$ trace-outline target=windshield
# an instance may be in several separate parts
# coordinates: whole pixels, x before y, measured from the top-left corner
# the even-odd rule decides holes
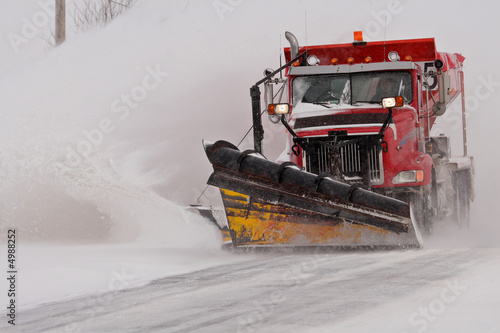
[[[293,105],[301,103],[348,105],[354,105],[358,103],[381,103],[383,98],[388,97],[403,96],[405,104],[411,103],[412,97],[411,74],[407,72],[398,71],[400,72],[377,72],[308,76],[303,76],[295,77],[292,82],[293,96]]]

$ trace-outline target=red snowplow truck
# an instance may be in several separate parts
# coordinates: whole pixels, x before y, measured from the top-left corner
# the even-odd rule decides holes
[[[208,183],[220,187],[232,242],[234,246],[307,245],[418,246],[422,244],[421,233],[431,233],[434,221],[451,218],[464,227],[469,224],[470,204],[473,199],[473,160],[467,153],[462,62],[466,59],[458,53],[437,52],[434,38],[372,42],[363,41],[361,32],[356,32],[352,43],[301,47],[293,34],[285,32],[291,46],[284,49],[286,64],[275,70],[265,70],[264,78],[251,87],[254,140],[254,149],[241,152],[226,141],[204,142],[206,153],[214,168]],[[461,97],[463,128],[463,156],[451,157],[450,137],[441,134],[432,136],[431,130],[436,121],[457,97]],[[260,119],[265,110],[271,122],[282,123],[289,135],[286,148],[278,163],[266,160],[262,155],[263,127]],[[260,85],[264,86],[264,111],[261,107]]]

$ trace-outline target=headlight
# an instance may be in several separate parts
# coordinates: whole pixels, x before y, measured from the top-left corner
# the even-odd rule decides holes
[[[382,104],[383,108],[387,108],[398,107],[403,106],[403,97],[401,96],[396,96],[398,97],[394,97],[386,98],[382,99]]]
[[[290,113],[289,112],[289,105],[285,103],[280,103],[282,104],[269,104],[268,107],[268,111],[270,115],[278,114],[282,115]]]
[[[385,108],[390,108],[395,106],[396,104],[395,98],[384,98],[382,101],[382,106]]]
[[[423,170],[412,170],[408,171],[402,171],[397,174],[394,178],[392,182],[395,184],[410,183],[418,183],[423,181],[424,179],[424,174]]]

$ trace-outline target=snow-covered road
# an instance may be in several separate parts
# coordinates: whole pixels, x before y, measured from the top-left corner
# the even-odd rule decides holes
[[[465,248],[461,249],[426,249],[406,251],[322,251],[318,253],[302,252],[270,252],[254,254],[246,260],[156,280],[145,286],[54,303],[19,312],[16,329],[28,332],[222,332],[445,332],[497,332],[500,325],[498,302],[500,295],[500,248]]]

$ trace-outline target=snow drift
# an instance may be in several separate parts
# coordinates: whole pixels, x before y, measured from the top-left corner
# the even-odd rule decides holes
[[[187,212],[170,200],[177,199],[175,192],[194,187],[188,174],[182,172],[184,168],[194,170],[195,166],[188,162],[192,153],[182,145],[183,139],[191,133],[189,126],[190,116],[185,110],[178,110],[177,86],[183,84],[174,66],[176,55],[176,38],[171,32],[184,9],[180,1],[162,5],[160,11],[154,10],[155,3],[145,3],[129,15],[125,15],[104,28],[93,30],[69,40],[61,46],[32,61],[28,60],[15,68],[4,71],[0,81],[3,97],[0,103],[4,120],[0,125],[0,147],[1,179],[0,189],[2,228],[18,228],[24,240],[32,240],[72,242],[79,241],[92,242],[106,240],[125,242],[133,241],[162,244],[171,247],[213,248],[220,246],[220,237],[215,227],[198,216]],[[170,188],[173,193],[166,199],[152,190],[156,186]],[[145,21],[143,15],[155,14]]]

